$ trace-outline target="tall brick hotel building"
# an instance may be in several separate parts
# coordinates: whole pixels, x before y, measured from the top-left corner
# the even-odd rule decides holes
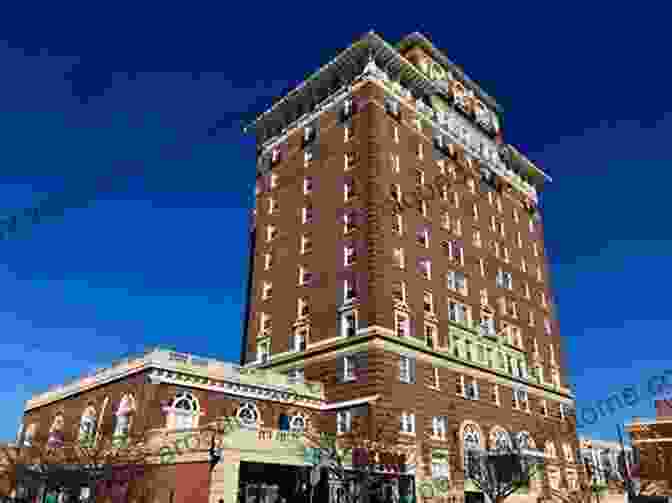
[[[572,421],[574,397],[567,385],[560,334],[553,301],[538,195],[550,178],[503,137],[503,112],[499,104],[423,36],[415,32],[393,47],[372,31],[339,54],[248,126],[257,136],[257,188],[251,239],[249,280],[240,366],[199,358],[183,353],[157,351],[136,357],[56,391],[35,397],[27,404],[23,432],[65,424],[75,434],[85,417],[96,416],[100,428],[131,403],[125,382],[133,375],[145,375],[132,401],[139,419],[133,424],[164,440],[185,430],[196,430],[224,415],[238,415],[250,428],[297,429],[319,424],[319,429],[346,433],[362,416],[370,429],[383,425],[418,453],[404,488],[391,478],[390,493],[433,502],[440,499],[424,481],[448,477],[451,490],[439,497],[452,502],[482,500],[464,472],[464,453],[469,449],[486,449],[513,442],[546,459],[546,474],[511,500],[535,501],[541,496],[558,500],[577,485],[581,474],[575,458],[579,446]],[[291,469],[309,465],[302,456],[272,442],[254,446],[242,437],[224,448],[223,462],[209,475],[204,450],[156,467],[151,501],[237,501],[253,501],[266,477],[274,477],[271,466],[284,466],[279,491],[293,501],[281,482],[292,480]],[[329,481],[328,500],[339,501],[337,481]]]

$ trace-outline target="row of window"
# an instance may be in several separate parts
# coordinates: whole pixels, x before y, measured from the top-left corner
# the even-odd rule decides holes
[[[135,410],[135,401],[133,395],[124,395],[121,400],[117,409],[113,412],[114,416],[113,442],[122,441],[128,434],[130,429],[131,415]],[[78,434],[78,440],[81,442],[94,442],[98,430],[98,425],[99,421],[96,409],[91,403],[85,409],[81,417]],[[47,443],[48,447],[54,448],[63,444],[64,440],[64,431],[65,423],[63,415],[59,413],[54,418],[50,427]],[[20,430],[19,435],[24,437],[18,440],[25,446],[29,447],[33,445],[34,440],[38,424],[32,423],[24,430]]]

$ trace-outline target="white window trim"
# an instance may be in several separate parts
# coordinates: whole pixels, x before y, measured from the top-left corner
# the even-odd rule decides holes
[[[410,414],[403,410],[401,421],[401,433],[408,435],[416,435],[415,422],[415,414],[410,412]]]
[[[345,411],[337,411],[337,434],[341,435],[347,433],[351,432],[352,428],[352,412],[349,410]],[[345,426],[345,428],[342,427]]]
[[[341,313],[341,332],[340,336],[343,338],[348,338],[347,332],[347,328],[345,324],[345,320],[347,319],[349,315],[354,315],[354,322],[355,336],[357,335],[358,327],[359,327],[358,322],[358,312],[355,308]]]

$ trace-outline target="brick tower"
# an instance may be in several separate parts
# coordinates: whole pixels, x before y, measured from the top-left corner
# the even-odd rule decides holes
[[[551,292],[538,195],[550,178],[503,138],[501,106],[421,34],[410,34],[394,47],[371,31],[258,117],[249,128],[256,132],[258,153],[256,199],[251,236],[250,274],[241,364],[289,373],[293,378],[322,381],[329,401],[351,401],[353,409],[338,410],[333,427],[346,431],[363,406],[372,425],[389,412],[395,419],[393,426],[418,447],[419,456],[414,478],[419,489],[422,480],[449,476],[452,498],[477,498],[463,472],[464,449],[492,447],[501,441],[521,441],[547,459],[547,475],[524,498],[574,489],[581,471],[575,461],[578,443],[571,420],[574,398],[566,381],[561,341]]]

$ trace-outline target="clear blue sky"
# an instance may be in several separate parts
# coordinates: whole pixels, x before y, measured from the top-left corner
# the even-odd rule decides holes
[[[0,438],[14,437],[23,405],[31,392],[108,362],[125,352],[156,343],[172,344],[182,350],[234,361],[238,359],[246,274],[247,232],[255,166],[254,139],[241,136],[232,119],[270,104],[270,99],[318,68],[371,28],[392,43],[411,31],[421,30],[504,106],[506,139],[519,147],[555,178],[544,196],[546,235],[569,369],[581,410],[632,383],[645,390],[648,377],[672,368],[667,350],[672,326],[667,294],[672,248],[669,216],[672,107],[667,95],[672,83],[669,65],[669,15],[655,3],[604,7],[588,2],[444,3],[442,7],[398,8],[386,3],[235,3],[217,2],[218,8],[195,2],[144,7],[145,3],[71,6],[60,2],[47,8],[4,6],[0,28],[0,208],[8,215],[40,202],[47,194],[76,208],[34,226],[24,225],[12,240],[0,242],[0,393],[4,406],[0,421]],[[650,398],[583,428],[582,433],[614,439],[616,423],[635,415],[654,415]],[[122,173],[108,193],[95,193],[94,178],[112,172]],[[217,136],[208,134],[222,118]]]

